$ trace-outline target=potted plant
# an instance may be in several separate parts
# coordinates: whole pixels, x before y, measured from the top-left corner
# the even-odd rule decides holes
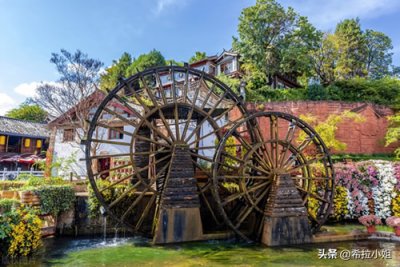
[[[400,217],[392,216],[391,216],[386,219],[386,224],[394,228],[394,231],[396,236],[400,236]]]
[[[358,219],[360,223],[367,227],[367,231],[370,235],[371,234],[376,232],[376,227],[374,226],[382,224],[381,219],[375,215],[366,215],[359,217],[359,219]]]

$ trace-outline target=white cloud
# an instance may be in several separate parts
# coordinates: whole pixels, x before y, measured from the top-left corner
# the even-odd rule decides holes
[[[14,92],[22,96],[27,97],[34,97],[36,94],[36,88],[42,83],[38,82],[32,82],[30,83],[23,83],[14,88]]]
[[[19,84],[18,86],[14,88],[14,92],[22,96],[27,97],[32,97],[36,96],[36,88],[42,84],[45,83],[53,85],[54,85],[58,84],[54,82],[46,82],[48,81],[43,82],[39,82],[33,81],[35,82],[25,83]]]
[[[171,7],[182,7],[186,5],[188,1],[189,0],[157,0],[156,7],[153,11],[155,15],[160,15],[162,12]]]
[[[353,18],[358,17],[362,19],[365,18],[372,18],[395,12],[400,10],[400,1],[396,0],[337,0],[323,1],[323,5],[321,0],[305,0],[301,1],[295,0],[290,0],[286,4],[292,7],[302,15],[308,16],[313,24],[324,30],[332,29],[340,21],[347,18]]]
[[[4,93],[0,93],[0,115],[4,115],[5,113],[11,109],[16,107],[17,105],[17,104],[14,99],[13,99],[8,95]]]

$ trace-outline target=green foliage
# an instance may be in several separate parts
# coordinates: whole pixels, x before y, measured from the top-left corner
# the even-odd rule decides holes
[[[400,141],[400,112],[392,116],[388,117],[389,123],[389,124],[386,135],[385,136],[386,146],[391,145],[389,144],[395,143]],[[395,151],[396,158],[400,160],[400,147],[398,147]]]
[[[100,89],[105,90],[109,90],[114,88],[117,84],[119,79],[125,77],[127,68],[132,64],[132,58],[130,54],[126,52],[122,54],[122,56],[116,62],[114,59],[112,65],[105,70],[105,74],[100,75]]]
[[[378,79],[390,74],[389,66],[392,64],[392,57],[393,53],[389,52],[393,49],[392,40],[387,36],[384,33],[368,29],[365,31],[366,49],[366,69],[369,77],[373,79]]]
[[[40,209],[43,214],[52,214],[56,218],[59,214],[59,213],[67,210],[71,208],[75,200],[75,193],[72,187],[67,185],[45,185],[47,186],[42,186],[34,190],[35,194],[39,195],[40,201]]]
[[[106,203],[110,203],[115,200],[131,187],[130,185],[117,185],[105,190],[101,193]],[[91,186],[88,184],[88,190],[89,196],[88,200],[89,216],[90,218],[94,218],[100,216],[100,210],[101,204],[98,200]],[[118,207],[113,210],[118,216],[118,214],[122,215],[126,211],[126,207],[132,203],[132,198],[135,190],[133,190],[121,200]],[[107,180],[100,180],[102,179],[96,181],[96,184],[99,191],[104,189],[110,186],[111,182]]]
[[[196,55],[194,55],[189,59],[189,63],[193,63],[201,60],[207,57],[205,52],[196,51],[195,54]]]
[[[353,112],[345,111],[340,114],[335,114],[329,115],[327,119],[321,122],[318,118],[310,114],[306,115],[300,115],[300,118],[309,124],[314,127],[315,131],[319,134],[321,138],[324,142],[328,149],[333,149],[337,151],[342,151],[346,149],[347,145],[336,138],[336,132],[338,128],[338,124],[342,122],[347,119],[347,120],[351,120],[358,123],[365,121],[365,117]],[[305,134],[301,133],[298,138],[301,143],[306,137]]]
[[[24,186],[25,186],[26,182],[25,181],[21,181],[15,180],[17,181],[0,181],[0,190],[9,190],[18,189]]]
[[[255,5],[247,8],[243,9],[239,19],[238,30],[239,38],[234,38],[233,43],[233,48],[240,53],[243,62],[253,64],[260,71],[265,73],[266,77],[270,77],[276,74],[283,73],[290,74],[296,77],[300,76],[305,73],[309,73],[312,69],[310,52],[316,49],[321,35],[308,21],[306,17],[300,16],[290,7],[286,9],[274,0],[257,0]]]
[[[20,206],[20,201],[15,199],[0,199],[0,214],[10,212]]]
[[[379,154],[335,154],[331,155],[332,160],[335,162],[340,162],[345,160],[358,161],[377,160],[384,160],[391,161],[395,160],[395,157],[393,155],[389,154],[381,154],[377,153]]]
[[[362,31],[361,26],[358,19],[347,19],[337,24],[335,34],[337,38],[339,52],[337,61],[335,69],[335,74],[336,78],[341,79],[347,79],[355,77],[361,77],[366,75],[365,62],[365,47],[366,41]]]
[[[327,97],[327,92],[326,88],[321,85],[315,84],[314,84],[307,87],[307,99],[310,100],[316,101],[321,100],[325,100]]]
[[[240,81],[239,79],[235,78],[228,77],[228,76],[224,74],[219,74],[221,75],[216,76],[216,78],[223,82],[225,84],[230,88],[236,93],[239,93]]]
[[[161,53],[161,52],[154,49],[149,52],[150,53],[140,55],[137,59],[134,59],[132,63],[126,70],[125,76],[128,77],[134,74],[138,71],[142,71],[148,68],[155,67],[164,66],[166,65],[166,61],[164,57]]]
[[[260,88],[257,92],[259,98],[261,96],[264,100],[271,101],[293,101],[302,100],[306,99],[306,90],[301,88],[297,89],[283,89],[279,90],[270,88],[271,87],[266,87],[268,86]]]
[[[43,186],[52,185],[64,185],[68,184],[68,181],[64,180],[60,177],[52,177],[46,178],[34,176],[32,175],[31,177],[30,175],[24,184],[23,189],[30,189]]]
[[[18,107],[10,110],[4,115],[11,118],[25,120],[35,122],[43,122],[46,120],[47,116],[47,112],[37,104],[30,105],[26,103],[23,103]]]

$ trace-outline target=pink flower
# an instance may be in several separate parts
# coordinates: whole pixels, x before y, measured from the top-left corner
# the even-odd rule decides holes
[[[359,222],[365,226],[379,225],[383,223],[382,222],[380,218],[375,215],[365,215],[358,218]]]
[[[387,218],[386,219],[386,223],[387,225],[392,227],[396,227],[400,226],[400,218],[395,216],[391,216]]]

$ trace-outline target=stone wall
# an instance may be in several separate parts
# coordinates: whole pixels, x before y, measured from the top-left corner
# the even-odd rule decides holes
[[[335,101],[290,101],[288,102],[269,102],[260,104],[248,103],[247,106],[250,111],[278,111],[288,113],[297,116],[304,114],[311,114],[318,117],[320,120],[324,120],[331,114],[338,114],[346,110],[349,110],[360,114],[365,117],[366,121],[361,123],[355,123],[349,120],[344,121],[338,125],[337,139],[347,144],[347,149],[341,153],[364,154],[387,153],[392,153],[397,145],[392,145],[388,147],[384,147],[384,138],[388,125],[387,116],[393,115],[394,111],[388,107],[365,103],[358,102],[354,103]]]

